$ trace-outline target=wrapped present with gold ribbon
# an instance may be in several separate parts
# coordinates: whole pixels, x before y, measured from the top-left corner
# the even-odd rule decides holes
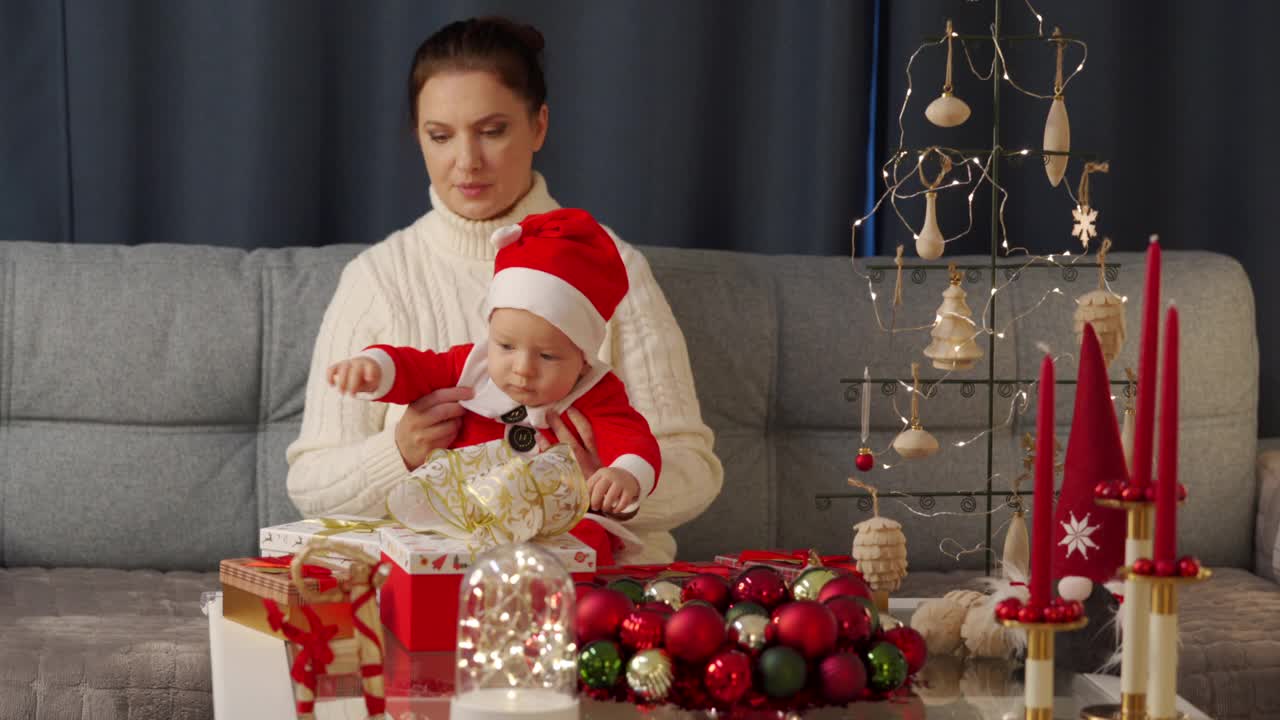
[[[223,616],[247,627],[280,638],[284,637],[280,630],[271,626],[264,600],[276,603],[286,621],[310,631],[313,619],[336,629],[333,637],[350,638],[354,633],[350,604],[327,602],[309,605],[299,588],[292,580],[290,572],[293,555],[276,557],[222,559],[219,572],[223,593]],[[336,587],[345,576],[344,571],[314,560],[302,568],[301,582],[314,591],[321,592]],[[303,612],[305,606],[311,612]]]
[[[299,554],[313,539],[322,538],[329,540],[329,546],[362,553],[372,562],[380,557],[378,529],[393,524],[393,520],[349,515],[335,515],[328,517],[313,518],[259,529],[259,551],[265,557]],[[322,556],[327,563],[344,568],[351,560],[335,552]]]
[[[381,551],[391,563],[391,574],[381,596],[382,622],[409,651],[452,650],[456,641],[457,595],[463,573],[479,553],[497,545],[532,541],[552,553],[576,577],[589,581],[596,569],[596,551],[567,533],[586,515],[589,505],[585,479],[569,447],[560,444],[532,457],[522,457],[501,440],[458,449],[434,451],[426,463],[389,494],[387,508],[395,524],[380,529]],[[607,529],[631,535],[615,523],[604,520]]]

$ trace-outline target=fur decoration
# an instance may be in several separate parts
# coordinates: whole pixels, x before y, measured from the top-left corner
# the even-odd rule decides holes
[[[931,660],[940,656],[949,655],[962,647],[961,627],[969,608],[952,599],[953,592],[944,597],[927,600],[919,605],[911,617],[911,627],[921,634],[925,640]]]

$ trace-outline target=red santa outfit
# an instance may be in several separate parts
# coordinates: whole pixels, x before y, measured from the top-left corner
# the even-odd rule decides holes
[[[487,318],[495,308],[515,308],[532,312],[561,329],[583,352],[590,366],[566,397],[553,404],[529,408],[511,399],[490,379],[487,366],[487,339],[440,352],[376,344],[362,353],[378,362],[382,371],[379,388],[361,397],[405,405],[441,387],[472,386],[476,396],[460,404],[466,409],[452,447],[462,447],[505,438],[514,451],[536,453],[536,434],[540,432],[551,442],[558,441],[546,422],[549,413],[562,413],[572,406],[589,420],[600,459],[604,465],[626,470],[637,478],[642,499],[656,488],[661,462],[659,447],[644,417],[630,405],[624,385],[597,356],[610,317],[628,290],[626,269],[612,239],[587,212],[575,209],[561,209],[527,218],[495,232],[491,241],[499,247],[483,313]],[[610,565],[618,538],[605,532],[601,524],[586,518],[571,532],[595,548],[599,565]],[[642,501],[638,499],[621,514],[633,512]],[[604,523],[617,532],[617,523]]]

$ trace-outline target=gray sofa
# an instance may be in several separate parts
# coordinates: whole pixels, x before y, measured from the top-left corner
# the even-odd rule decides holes
[[[200,591],[216,588],[218,559],[255,553],[257,528],[298,517],[286,494],[284,449],[297,432],[314,333],[342,266],[360,246],[252,251],[167,245],[129,247],[0,242],[0,634],[0,718],[202,718],[212,716],[206,621],[199,608]],[[890,337],[877,331],[867,286],[843,258],[769,257],[719,252],[652,248],[645,250],[686,334],[702,406],[725,467],[725,490],[707,513],[676,533],[685,559],[745,548],[804,547],[847,552],[853,523],[866,516],[845,484],[857,446],[857,410],[841,382],[871,365],[875,375],[906,374],[928,338],[921,331]],[[1181,546],[1218,570],[1214,579],[1184,597],[1181,691],[1217,719],[1280,716],[1280,602],[1273,557],[1280,507],[1280,456],[1257,454],[1256,417],[1258,363],[1251,288],[1240,266],[1219,254],[1168,252],[1163,285],[1184,313],[1182,476],[1192,494],[1181,514]],[[947,555],[984,542],[986,498],[892,498],[890,492],[972,491],[985,485],[985,438],[958,448],[986,423],[985,388],[947,385],[922,410],[923,422],[947,448],[937,457],[869,475],[887,496],[881,511],[907,525],[912,573],[902,595],[930,595],[970,582],[983,566],[983,554]],[[999,377],[1033,378],[1042,340],[1058,352],[1073,352],[1070,298],[1094,286],[1091,266],[1072,284],[1057,270],[1028,270],[1000,299],[999,324],[1026,312],[995,351]],[[1004,425],[1012,401],[996,393],[995,486],[1002,489],[1020,466],[1017,437],[1031,426],[1031,414]],[[1112,373],[1135,364],[1142,256],[1119,253],[1116,289],[1130,297],[1130,339]],[[947,280],[936,270],[907,287],[900,327],[930,323]],[[874,446],[885,447],[908,404],[905,392],[888,397],[876,389]],[[976,311],[988,294],[985,276],[965,285]],[[1065,437],[1073,395],[1059,392],[1059,431]],[[878,287],[885,324],[891,275]],[[1060,377],[1075,377],[1069,356],[1059,366]],[[997,496],[993,527],[1008,517]],[[1065,293],[1031,310],[1055,286]]]

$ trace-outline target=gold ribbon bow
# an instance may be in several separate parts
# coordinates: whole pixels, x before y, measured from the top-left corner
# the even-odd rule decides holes
[[[570,448],[562,443],[528,459],[517,454],[503,439],[488,443],[452,450],[435,450],[410,479],[393,489],[386,503],[391,518],[416,532],[433,532],[468,541],[474,550],[567,533],[586,513],[590,505],[585,479]]]
[[[366,521],[362,521],[321,517],[307,519],[306,522],[321,524],[326,528],[315,533],[319,538],[347,532],[365,532],[369,533],[376,532],[378,528],[392,524],[394,520],[389,519]]]

